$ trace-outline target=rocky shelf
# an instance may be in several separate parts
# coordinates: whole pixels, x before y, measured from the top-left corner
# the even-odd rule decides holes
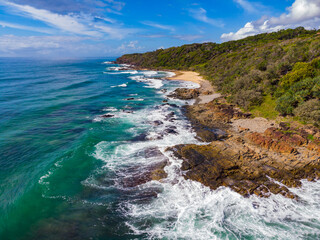
[[[220,98],[205,104],[190,105],[185,107],[185,113],[192,123],[199,139],[209,144],[203,145],[180,145],[167,149],[173,152],[175,156],[183,160],[181,170],[185,178],[200,182],[212,189],[216,189],[221,186],[229,187],[244,196],[255,194],[262,197],[267,197],[271,194],[281,194],[290,198],[297,198],[288,188],[301,186],[301,179],[312,181],[320,177],[320,130],[312,126],[306,126],[284,123],[266,125],[266,130],[258,132],[239,126],[235,127],[232,123],[238,119],[247,119],[249,123],[252,119],[250,114],[244,113],[232,105],[226,103],[224,99]],[[182,89],[175,92],[174,97],[185,99],[199,96],[199,91]]]

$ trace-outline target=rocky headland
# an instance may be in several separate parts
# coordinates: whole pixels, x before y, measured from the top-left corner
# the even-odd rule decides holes
[[[184,177],[199,182],[213,189],[223,186],[229,187],[243,196],[254,194],[263,197],[267,197],[271,194],[281,194],[290,198],[297,198],[288,188],[301,186],[300,179],[307,179],[311,181],[320,178],[320,130],[314,126],[301,124],[294,122],[279,122],[271,121],[261,118],[253,118],[250,113],[244,113],[233,105],[227,103],[224,98],[214,93],[214,89],[207,89],[202,86],[198,89],[178,89],[170,96],[181,99],[197,99],[196,104],[184,106],[185,113],[192,123],[199,139],[209,144],[201,145],[178,145],[168,149],[173,152],[175,156],[183,160],[181,170]],[[202,103],[199,99],[208,95],[216,96],[212,101]]]

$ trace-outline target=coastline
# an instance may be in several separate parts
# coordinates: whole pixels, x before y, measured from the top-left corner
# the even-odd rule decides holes
[[[215,92],[213,86],[196,72],[184,71],[172,71],[177,75],[168,80],[192,81],[201,85],[198,89],[177,89],[171,97],[183,99],[197,99],[194,105],[185,106],[187,119],[191,122],[199,140],[207,143],[207,145],[178,145],[171,148],[176,157],[183,160],[181,169],[185,172],[184,178],[200,182],[214,190],[222,186],[229,187],[245,197],[254,194],[261,197],[268,197],[272,194],[280,194],[288,198],[299,198],[289,189],[293,187],[300,187],[302,178],[311,181],[320,179],[320,130],[310,126],[302,127],[284,122],[277,123],[263,118],[252,118],[251,113],[245,113],[234,105],[228,104],[223,96]],[[309,135],[318,136],[311,140]],[[195,95],[195,90],[199,91]],[[202,101],[203,96],[206,100]]]
[[[288,198],[299,199],[289,188],[302,186],[301,180],[306,179],[310,181],[320,179],[320,129],[310,126],[299,126],[295,124],[284,122],[277,123],[263,118],[253,118],[251,113],[247,113],[226,101],[225,97],[215,91],[214,86],[197,73],[192,71],[161,70],[174,73],[176,76],[164,78],[165,80],[182,81],[189,81],[199,84],[199,88],[177,88],[168,98],[177,98],[183,100],[195,100],[193,105],[184,106],[184,111],[197,136],[197,139],[205,144],[189,144],[177,145],[167,149],[183,162],[181,168],[184,178],[199,182],[213,190],[222,186],[227,187],[244,196],[256,195],[260,197],[269,197],[273,194],[280,194]],[[142,69],[146,71],[155,69]]]
[[[199,95],[197,99],[196,100],[195,104],[203,104],[208,103],[214,100],[215,99],[220,98],[222,95],[216,91],[211,83],[207,80],[202,77],[199,73],[192,71],[180,71],[176,70],[174,71],[169,71],[175,74],[175,76],[166,78],[166,79],[171,80],[184,81],[188,81],[196,83],[200,85],[201,86],[197,89],[199,90]]]

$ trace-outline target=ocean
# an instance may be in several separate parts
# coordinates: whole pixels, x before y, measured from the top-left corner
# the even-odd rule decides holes
[[[213,191],[199,183],[184,179],[180,170],[181,160],[175,158],[167,148],[179,144],[205,144],[198,141],[190,123],[183,114],[182,105],[194,103],[168,98],[168,94],[178,87],[196,88],[196,83],[164,80],[172,73],[164,72],[127,70],[126,66],[111,64],[112,59],[52,60],[41,60],[0,58],[0,240],[19,239],[104,239],[108,240],[127,239],[320,239],[320,182],[303,181],[302,188],[289,189],[299,196],[299,200],[287,199],[279,195],[273,195],[269,198],[259,198],[255,196],[245,198],[225,187]],[[151,168],[166,161],[165,171],[168,176],[160,181],[147,179]]]

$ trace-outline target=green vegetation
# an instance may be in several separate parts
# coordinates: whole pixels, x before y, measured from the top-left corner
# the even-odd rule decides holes
[[[251,109],[250,110],[252,114],[256,117],[263,117],[268,119],[272,119],[276,118],[279,114],[279,112],[275,110],[276,105],[276,101],[273,99],[271,95],[267,95],[264,99],[263,103],[260,105],[256,106]]]
[[[315,123],[319,122],[320,74],[320,37],[315,30],[307,30],[300,27],[295,29],[282,30],[277,32],[261,34],[236,41],[232,41],[219,44],[213,43],[193,44],[159,50],[142,54],[135,54],[125,55],[118,59],[117,63],[130,63],[143,68],[190,70],[197,71],[214,84],[221,93],[228,95],[228,100],[246,110],[251,110],[256,115],[272,118],[275,118],[278,114],[299,117],[302,121]]]

